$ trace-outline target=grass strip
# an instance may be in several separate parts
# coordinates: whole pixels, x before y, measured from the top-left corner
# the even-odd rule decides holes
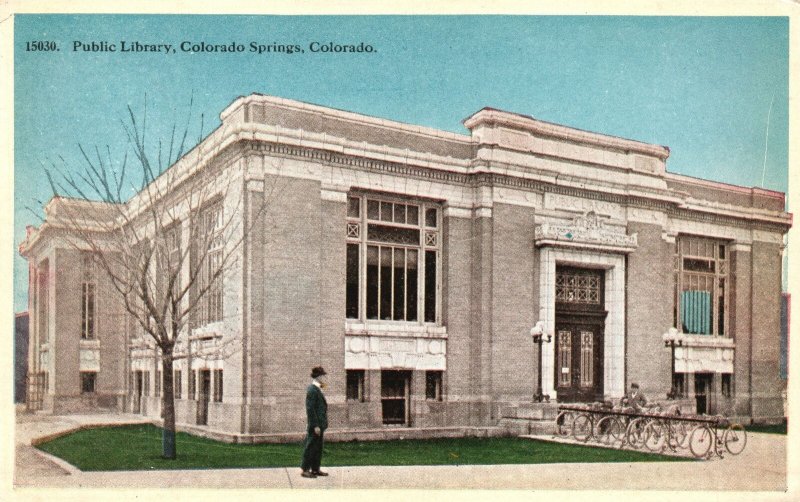
[[[299,467],[302,448],[301,443],[285,444],[229,444],[178,432],[177,437],[178,458],[172,461],[161,458],[161,429],[149,424],[143,424],[82,430],[39,445],[40,449],[63,459],[85,471],[248,468],[287,467]],[[635,451],[609,449],[516,438],[445,438],[441,439],[374,441],[325,442],[323,462],[327,466],[354,466],[385,465],[389,466],[434,465],[527,464],[605,462],[637,462],[680,461],[684,459]]]
[[[774,434],[780,434],[787,435],[787,423],[781,423],[783,424],[767,425],[762,424],[756,425],[748,425],[744,428],[749,432],[767,433]]]

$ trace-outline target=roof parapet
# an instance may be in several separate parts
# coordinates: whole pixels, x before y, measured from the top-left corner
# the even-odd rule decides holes
[[[578,129],[539,120],[529,116],[486,107],[467,118],[462,123],[475,134],[482,126],[492,128],[497,126],[525,133],[535,137],[556,139],[568,141],[582,145],[614,149],[629,152],[633,152],[656,158],[664,162],[671,155],[668,147]]]

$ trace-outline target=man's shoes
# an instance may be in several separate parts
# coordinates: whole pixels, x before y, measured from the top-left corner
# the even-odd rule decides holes
[[[318,475],[309,471],[303,471],[301,474],[302,477],[309,478],[316,478],[317,476]]]
[[[326,472],[320,471],[313,471],[312,474],[316,476],[326,476],[330,475]]]

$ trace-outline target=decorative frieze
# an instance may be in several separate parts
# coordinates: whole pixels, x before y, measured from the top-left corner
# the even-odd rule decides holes
[[[93,371],[98,372],[100,369],[100,356],[99,349],[81,348],[80,353],[79,365],[80,371]]]
[[[373,336],[357,336],[345,335],[345,369],[368,369],[372,370],[387,369],[432,370],[446,370],[446,340],[441,338],[399,337],[381,335]]]
[[[557,246],[578,247],[624,253],[632,252],[638,247],[637,234],[627,235],[622,227],[607,226],[595,211],[591,211],[577,217],[567,224],[544,223],[535,227],[534,239],[536,246]]]
[[[691,335],[678,332],[674,327],[662,337],[665,342],[674,345],[674,354],[675,372],[682,373],[711,372],[716,373],[733,373],[733,364],[735,352],[735,344],[732,338],[708,335]]]

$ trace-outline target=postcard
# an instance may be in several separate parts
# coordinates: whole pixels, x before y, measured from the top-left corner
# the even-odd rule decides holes
[[[574,499],[582,494],[690,497],[790,497],[789,382],[794,222],[789,170],[793,7],[779,4],[767,13],[751,3],[703,16],[678,4],[670,10],[548,10],[499,5],[493,10],[431,11],[295,9],[142,10],[89,5],[85,9],[16,4],[3,17],[8,81],[6,86],[9,244],[8,296],[15,313],[14,352],[6,367],[15,392],[9,414],[8,492],[21,499],[43,498],[50,488],[93,496],[152,497],[156,490],[253,490],[266,496],[298,496],[297,488],[336,497],[406,497],[414,493],[477,496],[476,489],[517,497],[552,490]]]

